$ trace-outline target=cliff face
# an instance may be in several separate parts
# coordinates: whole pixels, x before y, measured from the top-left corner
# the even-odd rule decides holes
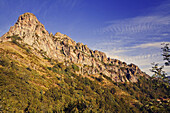
[[[18,17],[18,19],[14,26],[12,26],[8,32],[3,35],[0,39],[1,42],[9,41],[13,40],[9,36],[14,36],[16,35],[21,38],[21,42],[20,40],[19,43],[25,43],[40,51],[44,51],[48,57],[59,61],[60,62],[64,62],[65,65],[69,65],[72,63],[76,64],[80,69],[78,73],[77,74],[85,75],[88,74],[98,75],[101,74],[105,75],[109,77],[114,81],[121,82],[126,82],[124,81],[131,82],[136,82],[139,76],[148,76],[140,70],[137,66],[133,64],[127,65],[126,63],[116,59],[107,58],[106,54],[102,52],[96,50],[94,51],[90,49],[85,45],[82,43],[77,43],[67,36],[58,32],[54,35],[52,33],[48,33],[43,24],[41,24],[35,16],[31,13],[26,13],[22,15]]]

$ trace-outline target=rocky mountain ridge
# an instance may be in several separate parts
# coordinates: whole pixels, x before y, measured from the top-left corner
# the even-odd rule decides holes
[[[66,35],[62,34],[58,32],[54,35],[46,30],[43,24],[40,23],[34,14],[30,13],[25,13],[20,16],[14,26],[12,26],[8,32],[3,35],[0,39],[1,42],[9,41],[13,41],[12,40],[11,36],[15,36],[20,37],[21,40],[18,40],[19,43],[25,43],[31,46],[35,49],[39,51],[43,51],[47,56],[48,57],[59,61],[60,62],[64,62],[64,65],[68,66],[69,65],[73,63],[77,65],[79,68],[79,72],[76,74],[87,75],[91,74],[96,75],[104,75],[111,78],[113,81],[120,82],[137,82],[139,76],[148,76],[148,75],[141,71],[138,66],[137,66],[133,64],[128,65],[124,62],[121,62],[120,60],[109,58],[107,58],[106,54],[97,50],[94,51],[90,49],[85,45],[82,43],[77,43],[69,37]]]

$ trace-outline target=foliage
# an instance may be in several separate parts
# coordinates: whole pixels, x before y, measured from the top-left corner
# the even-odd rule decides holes
[[[42,33],[45,34],[45,31],[43,29]]]
[[[73,64],[72,67],[74,71],[79,71],[79,67],[77,65]]]
[[[18,40],[22,40],[21,39],[18,35],[14,35],[12,36],[8,36],[7,39],[11,38],[12,41],[16,40],[14,41]]]
[[[167,74],[166,75],[165,71],[161,70],[165,67],[163,66],[159,67],[158,64],[152,63],[153,66],[152,67],[151,72],[155,72],[154,73],[153,77],[160,78],[158,79],[163,79],[164,80],[165,79]]]
[[[100,76],[93,80],[88,76],[80,76],[74,72],[79,71],[79,67],[75,64],[70,64],[67,66],[62,63],[60,63],[53,59],[47,60],[38,58],[33,54],[28,54],[25,49],[20,46],[16,45],[17,51],[1,49],[0,54],[0,112],[42,112],[57,113],[64,112],[68,113],[73,112],[92,112],[97,113],[104,112],[108,113],[113,112],[131,113],[136,112],[163,112],[167,113],[170,109],[168,100],[170,92],[170,88],[162,81],[157,85],[158,79],[153,79],[153,80],[144,77],[140,77],[137,83],[114,83],[112,79],[101,73]],[[165,100],[163,102],[161,99],[162,105],[156,100],[162,98]],[[25,57],[20,57],[23,55]],[[103,83],[108,83],[108,85]]]
[[[167,61],[165,63],[166,66],[170,66],[170,52],[169,43],[162,43],[164,44],[161,44],[165,46],[161,48],[163,52],[162,57],[163,55],[163,60]]]
[[[167,87],[169,87],[169,80],[167,76],[166,77],[167,74],[164,70],[163,72],[164,65],[159,67],[158,64],[159,63],[150,63],[154,66],[151,67],[153,68],[149,70],[154,73],[152,77],[154,77],[158,79],[158,85],[160,80],[165,82],[166,84],[167,82]],[[169,59],[170,55],[169,43],[162,43],[164,44],[160,44],[165,46],[161,48],[163,53],[162,56],[163,56],[163,60],[167,61],[165,62],[165,66],[170,66],[170,57]]]

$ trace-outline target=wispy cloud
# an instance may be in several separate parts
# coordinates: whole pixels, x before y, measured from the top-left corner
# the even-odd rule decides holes
[[[150,12],[146,15],[139,16],[131,18],[120,20],[106,22],[106,26],[102,27],[101,28],[97,30],[97,32],[104,36],[107,36],[108,38],[101,41],[97,44],[95,46],[106,52],[106,53],[109,57],[119,59],[128,63],[133,63],[137,65],[144,71],[150,75],[154,74],[150,72],[149,69],[151,69],[151,63],[154,62],[158,63],[161,65],[165,64],[161,55],[162,54],[161,49],[161,43],[165,42],[166,43],[170,43],[170,38],[169,40],[170,34],[170,3],[167,3],[167,2],[157,7],[152,9],[152,12]],[[165,71],[170,74],[170,70],[166,66]]]
[[[170,43],[170,42],[151,42],[153,43],[148,43],[140,44],[129,48],[149,48],[153,47],[156,48],[160,48],[162,43]]]
[[[98,30],[98,32],[105,33],[114,33],[116,35],[122,35],[126,34],[131,35],[129,34],[144,33],[149,33],[154,31],[154,33],[159,32],[157,33],[168,31],[170,30],[167,30],[167,26],[169,29],[170,25],[170,0],[165,0],[167,1],[161,2],[163,3],[156,7],[152,7],[150,10],[150,13],[148,10],[146,15],[141,15],[131,18],[127,18],[120,20],[115,20],[106,22],[107,26],[103,27]]]
[[[121,45],[124,46],[132,44],[137,44],[135,43],[141,44],[151,42],[166,41],[169,39],[170,35],[170,11],[170,1],[168,4],[167,2],[155,8],[153,8],[152,12],[148,12],[148,14],[146,15],[137,16],[132,18],[128,18],[120,20],[115,20],[106,22],[105,25],[97,30],[95,31],[99,34],[107,36],[113,41],[117,41],[121,42]],[[109,41],[105,40],[104,43],[110,42],[110,39]],[[169,10],[165,10],[163,9],[169,9]]]
[[[131,18],[129,18],[121,20],[117,20],[109,21],[105,23],[104,27],[99,28],[96,32],[102,35],[102,36],[106,36],[109,37],[103,40],[99,41],[95,46],[101,50],[106,52],[109,57],[119,59],[128,63],[132,63],[136,64],[144,71],[151,75],[152,74],[149,70],[151,67],[151,62],[155,62],[159,63],[163,65],[164,61],[161,55],[161,42],[170,43],[170,38],[169,40],[170,34],[170,1],[166,2],[164,2],[157,7],[151,9],[150,12],[149,11],[147,15],[141,15]],[[169,74],[170,72],[166,67],[166,70]]]
[[[130,61],[137,61],[135,60],[145,59],[153,57],[161,57],[162,60],[161,52],[162,53],[161,47],[161,43],[164,43],[162,42],[156,42],[154,43],[149,43],[141,44],[133,46],[127,47],[123,47],[115,48],[117,47],[106,49],[108,50],[105,50],[108,56],[120,56],[120,59],[122,60],[126,59],[125,60],[129,62]],[[163,42],[166,43],[170,43],[170,42]]]
[[[162,37],[169,36],[170,22],[170,15],[166,16],[159,15],[155,16],[156,15],[152,16],[153,15],[149,16],[141,16],[127,19],[123,20],[121,20],[110,22],[111,23],[107,26],[98,30],[98,32],[106,34],[112,34],[112,38],[121,37],[121,39],[124,39],[124,36],[129,37],[129,39],[133,39],[136,40],[137,38],[141,38],[142,35],[143,37],[144,38],[149,37],[150,40],[150,38],[161,39],[157,37]],[[165,32],[167,33],[164,33]]]

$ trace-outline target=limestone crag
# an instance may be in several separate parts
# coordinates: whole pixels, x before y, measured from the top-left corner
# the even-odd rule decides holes
[[[3,35],[0,39],[1,42],[10,41],[11,41],[11,39],[7,37],[11,36],[15,36],[16,35],[20,37],[22,41],[19,43],[25,43],[40,51],[44,51],[50,59],[51,58],[55,59],[60,62],[64,62],[65,65],[69,65],[72,63],[76,64],[80,69],[78,73],[83,75],[88,74],[100,74],[110,77],[113,81],[122,82],[128,81],[135,82],[136,82],[139,76],[149,76],[142,72],[136,65],[132,64],[128,65],[126,63],[116,59],[107,58],[106,54],[97,50],[94,51],[90,49],[85,45],[82,43],[77,43],[71,39],[71,38],[64,34],[62,34],[58,32],[54,35],[46,30],[43,24],[40,23],[34,14],[30,13],[26,13],[22,15],[18,17],[18,19],[14,26],[12,26],[8,32]]]
[[[52,39],[48,37],[50,37],[48,32],[45,28],[43,24],[40,23],[34,14],[30,13],[26,13],[22,15],[18,17],[18,19],[14,26],[12,26],[8,32],[2,36],[1,41],[7,41],[11,39],[9,39],[5,38],[9,36],[18,35],[20,38],[21,36],[22,42],[23,42],[34,47],[39,50],[43,50],[46,51],[49,56],[53,57],[54,54],[54,56],[56,55],[52,52],[55,47],[55,46]]]

